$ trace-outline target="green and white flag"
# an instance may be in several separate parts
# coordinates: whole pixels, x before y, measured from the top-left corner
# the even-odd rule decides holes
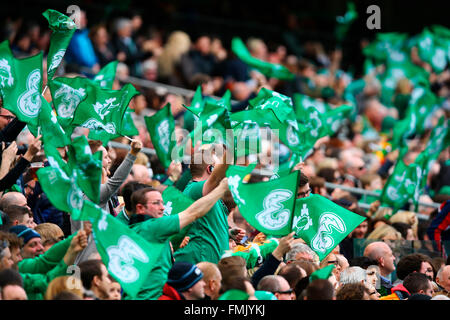
[[[226,144],[228,147],[232,142],[231,137],[227,138],[228,130],[231,129],[230,116],[228,109],[219,102],[207,100],[196,124],[194,129],[190,134],[193,148],[199,141],[202,144]]]
[[[70,78],[66,77],[58,77],[48,82],[52,98],[52,102],[56,112],[58,121],[69,137],[73,133],[73,128],[71,125],[75,111],[80,104],[87,96],[88,79],[81,77]]]
[[[230,190],[234,200],[243,216],[249,224],[259,231],[271,236],[280,237],[285,236],[291,232],[292,222],[296,196],[299,171],[296,171],[286,176],[265,182],[251,183],[243,183],[243,180],[247,174],[251,173],[256,164],[252,164],[247,167],[230,166],[226,173]]]
[[[202,96],[201,87],[202,86],[197,86],[197,88],[193,97],[191,101],[191,105],[187,107],[184,103],[183,105],[187,110],[184,114],[183,123],[183,128],[190,132],[194,129],[194,123],[198,120],[199,116],[203,109],[204,105],[204,100]]]
[[[43,98],[42,101],[41,112],[40,110],[38,122],[42,136],[42,140],[44,144],[51,144],[57,147],[63,147],[69,145],[71,142],[65,131],[57,120],[57,117],[54,112],[50,104]],[[38,133],[34,134],[32,126],[28,127],[35,137]]]
[[[88,138],[102,141],[104,145],[110,140],[119,137],[125,133],[122,132],[125,113],[132,98],[140,93],[129,83],[119,90],[115,90],[103,89],[96,86],[87,86],[87,96],[78,106],[74,112],[71,126],[76,127],[78,126],[90,129]]]
[[[93,79],[92,81],[99,85],[101,88],[108,89],[113,89],[113,86],[116,75],[117,66],[119,62],[117,61],[112,61],[103,67],[97,74]]]
[[[366,218],[352,212],[336,204],[332,201],[320,195],[312,194],[309,197],[296,199],[295,212],[292,224],[292,231],[296,232],[295,236],[304,240],[309,247],[318,255],[320,260],[324,258],[351,232],[362,222],[366,219]]]
[[[434,109],[437,105],[438,99],[430,89],[418,86],[412,91],[411,98],[408,105],[405,118],[399,121],[394,125],[392,139],[391,143],[393,150],[405,145],[406,145],[406,140],[415,134],[422,134],[424,131],[426,122],[433,113]]]
[[[89,201],[85,201],[83,208],[83,216],[88,217],[92,223],[92,227],[95,243],[98,251],[109,273],[118,281],[125,292],[133,298],[136,297],[139,291],[152,269],[158,262],[157,260],[161,252],[165,247],[165,243],[150,243],[127,226],[122,223],[93,203]]]
[[[9,46],[8,40],[4,40],[0,45],[0,92],[3,102],[3,107],[15,114],[20,121],[25,122],[36,127],[38,126],[38,117],[41,107],[43,98],[41,94],[42,90],[42,52],[33,56],[19,59],[15,58]]]
[[[411,43],[416,46],[418,50],[418,54],[421,60],[430,64],[433,70],[438,74],[445,70],[448,64],[448,39],[443,38],[435,34],[426,27],[422,32],[411,39]]]
[[[267,77],[271,78],[275,78],[283,80],[293,80],[295,76],[284,66],[279,64],[275,64],[255,58],[251,55],[246,46],[239,37],[234,37],[231,44],[231,48],[234,54],[245,63],[259,71]]]
[[[62,211],[70,213],[73,220],[79,220],[80,218],[84,200],[82,191],[77,185],[77,175],[74,171],[70,176],[66,174],[63,169],[57,166],[50,166],[39,169],[36,173],[40,184],[43,190],[49,199],[53,206]]]
[[[70,18],[63,14],[55,10],[48,9],[41,14],[46,18],[49,24],[49,28],[53,31],[52,32],[50,40],[50,44],[47,61],[47,71],[48,79],[51,80],[61,62],[65,54],[67,48],[77,28],[76,24]]]
[[[383,188],[379,199],[382,206],[390,207],[394,209],[394,213],[401,208],[411,199],[416,206],[418,202],[421,190],[426,179],[424,169],[426,168],[428,161],[428,157],[427,150],[425,150],[419,154],[413,163],[406,165],[403,159],[406,149],[403,149],[400,153],[399,157],[391,175],[390,175]]]
[[[175,121],[171,111],[171,106],[169,102],[166,105],[152,116],[144,116],[145,122],[158,158],[165,169],[169,167],[172,161],[172,150],[176,145],[176,141],[174,136],[175,128]]]
[[[100,200],[100,188],[102,173],[102,157],[103,155],[101,151],[92,154],[87,138],[83,135],[73,139],[71,143],[68,147],[67,155],[68,157],[68,165],[77,175],[77,184],[86,196],[94,203],[98,204]]]
[[[179,213],[185,210],[195,202],[189,197],[188,197],[175,187],[169,186],[163,191],[162,195],[164,203],[164,215],[174,215]],[[176,251],[179,247],[184,238],[187,234],[191,226],[190,224],[182,229],[179,233],[175,235],[170,238],[174,251]]]

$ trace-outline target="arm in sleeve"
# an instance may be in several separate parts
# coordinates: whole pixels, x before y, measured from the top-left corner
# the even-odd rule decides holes
[[[435,241],[439,251],[441,251],[442,232],[446,230],[446,229],[450,227],[450,200],[447,200],[446,204],[442,208],[441,210],[431,222],[427,230],[427,234],[431,240]]]
[[[34,274],[39,273],[47,273],[60,263],[67,251],[74,236],[73,234],[67,238],[55,244],[46,252],[38,257],[23,260],[18,264],[20,273],[30,273]]]
[[[108,181],[100,186],[100,206],[106,203],[118,190],[129,174],[136,158],[136,157],[128,153],[124,160],[117,169],[112,177],[108,179]]]
[[[15,118],[2,130],[0,132],[0,142],[10,142],[14,141],[26,125],[26,123],[21,121],[16,118]]]
[[[256,289],[259,282],[264,276],[269,275],[273,275],[277,269],[281,262],[277,259],[271,254],[269,254],[267,258],[263,264],[253,275],[251,279],[252,284]]]
[[[0,181],[0,191],[3,191],[9,188],[16,183],[17,179],[20,178],[20,177],[30,163],[29,161],[22,157],[20,159],[13,169],[7,173],[5,177],[3,177]]]

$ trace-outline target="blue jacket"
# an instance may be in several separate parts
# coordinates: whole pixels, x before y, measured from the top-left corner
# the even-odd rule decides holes
[[[98,61],[97,57],[96,57],[92,43],[88,35],[89,32],[88,29],[79,30],[78,28],[75,32],[67,49],[65,56],[67,63],[72,64],[77,64],[77,65],[90,68],[94,66]]]

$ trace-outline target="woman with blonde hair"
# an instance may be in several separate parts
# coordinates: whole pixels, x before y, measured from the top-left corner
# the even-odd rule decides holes
[[[82,283],[80,279],[74,276],[60,276],[53,279],[49,284],[45,293],[45,300],[53,300],[55,296],[64,291],[72,292],[78,296],[83,300],[83,288]]]
[[[399,232],[393,227],[387,224],[384,224],[376,228],[367,236],[367,240],[401,240],[402,236],[400,232]]]
[[[191,47],[191,40],[188,34],[182,31],[173,31],[169,36],[161,54],[158,58],[157,62],[158,64],[158,78],[164,82],[168,82],[173,85],[182,84],[178,82],[182,79],[177,80],[176,67],[180,60],[181,56],[189,51]]]
[[[400,222],[410,225],[413,231],[414,238],[418,240],[418,219],[416,213],[412,211],[399,210],[398,212],[388,219],[391,223],[395,223]]]

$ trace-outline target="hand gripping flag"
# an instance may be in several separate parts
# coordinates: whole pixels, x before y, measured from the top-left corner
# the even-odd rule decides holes
[[[49,27],[52,31],[50,42],[50,46],[48,54],[47,63],[47,71],[48,79],[51,80],[61,62],[65,54],[67,48],[77,28],[76,24],[70,18],[63,14],[55,10],[49,9],[42,13],[42,14],[47,20],[49,24]]]

